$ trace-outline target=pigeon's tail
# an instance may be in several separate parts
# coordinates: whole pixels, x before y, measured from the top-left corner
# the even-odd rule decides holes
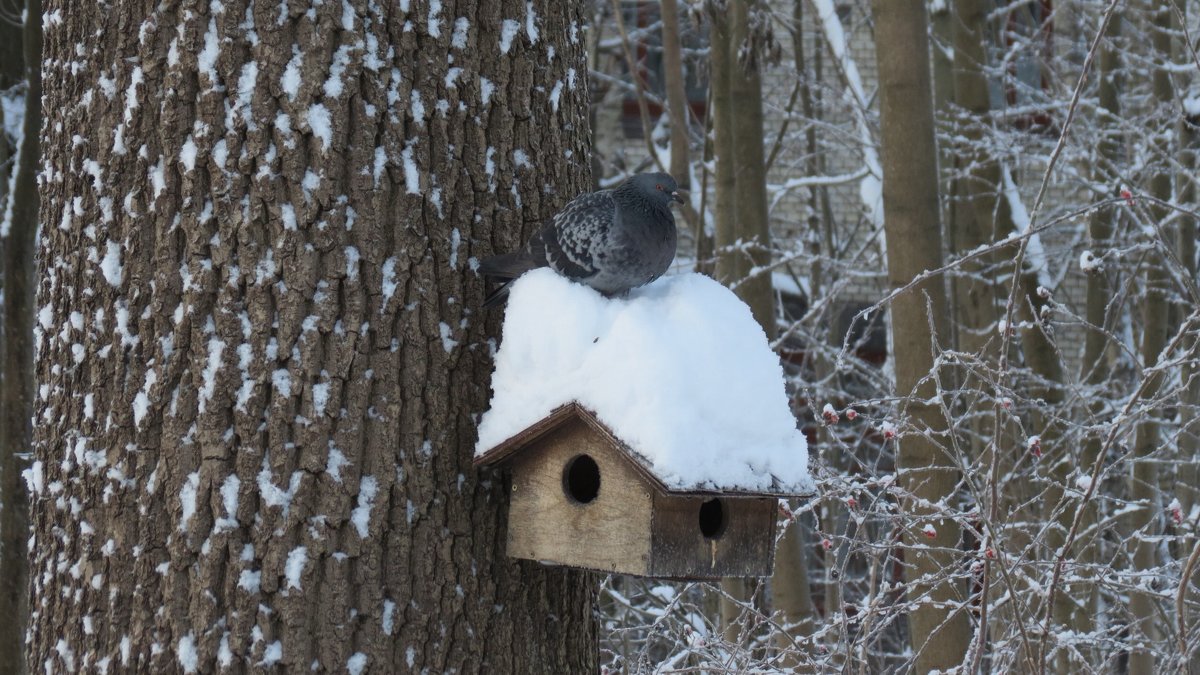
[[[489,279],[502,282],[500,286],[489,294],[483,304],[484,308],[493,307],[503,303],[508,295],[510,283],[525,272],[538,267],[545,266],[544,262],[540,264],[526,251],[515,252],[488,257],[481,261],[479,267],[479,273]]]
[[[482,304],[482,308],[489,308],[497,306],[503,303],[507,299],[509,292],[509,288],[513,280],[503,282],[503,284],[494,290],[487,296]]]

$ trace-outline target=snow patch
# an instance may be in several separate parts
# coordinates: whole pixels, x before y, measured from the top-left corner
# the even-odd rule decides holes
[[[332,124],[330,112],[323,104],[319,103],[311,105],[307,112],[307,122],[314,136],[320,140],[322,145],[322,150],[328,150],[332,141]]]
[[[438,17],[442,9],[442,5],[441,0],[429,0],[429,9],[427,23],[427,32],[430,36],[435,38],[440,36],[440,26],[441,22]]]
[[[348,466],[350,463],[343,453],[330,442],[329,454],[327,460],[326,471],[335,482],[340,483],[342,482],[341,472],[342,468]]]
[[[199,472],[193,472],[187,476],[180,490],[180,500],[182,511],[181,519],[179,527],[179,531],[186,531],[187,526],[196,511],[197,503],[197,495],[199,484]]]
[[[300,85],[302,80],[301,73],[301,69],[303,58],[298,46],[293,45],[293,56],[286,65],[284,72],[281,78],[281,85],[284,92],[288,97],[289,101],[295,101],[298,95]]]
[[[121,285],[123,278],[123,266],[121,265],[120,248],[120,244],[113,241],[108,241],[106,247],[106,253],[100,264],[101,270],[104,277],[111,287],[117,288]]]
[[[306,546],[299,546],[289,552],[285,566],[286,589],[294,588],[301,589],[301,578],[307,561],[308,553]]]
[[[401,154],[404,170],[406,192],[409,194],[420,194],[420,173],[414,158],[413,148],[415,143],[410,141],[405,147]]]
[[[197,671],[199,658],[195,642],[194,634],[190,632],[180,639],[177,648],[177,654],[179,662],[185,673],[193,673]]]
[[[511,48],[512,42],[515,37],[518,33],[521,27],[519,23],[515,20],[505,19],[502,24],[499,47],[502,54],[507,54]]]
[[[451,44],[452,48],[460,50],[465,49],[467,45],[468,35],[470,24],[469,20],[464,17],[458,17],[455,22],[451,38]]]
[[[366,538],[369,532],[370,512],[376,497],[378,489],[378,484],[375,476],[363,476],[360,483],[357,504],[351,515],[351,520],[357,532],[361,538]]]

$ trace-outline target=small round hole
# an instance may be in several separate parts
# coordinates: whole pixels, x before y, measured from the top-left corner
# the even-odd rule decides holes
[[[717,498],[713,498],[702,503],[699,510],[699,527],[701,532],[706,539],[716,539],[722,537],[727,524],[726,514],[722,502]]]
[[[563,474],[563,489],[568,498],[576,503],[585,504],[592,502],[598,495],[600,487],[600,471],[596,462],[589,456],[584,453],[573,458],[566,464]]]

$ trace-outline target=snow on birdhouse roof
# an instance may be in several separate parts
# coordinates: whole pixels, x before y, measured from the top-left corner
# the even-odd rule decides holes
[[[782,367],[747,306],[730,291],[706,276],[689,274],[662,278],[621,298],[606,298],[586,286],[568,281],[546,268],[525,273],[511,288],[492,382],[493,398],[479,425],[478,458],[534,425],[560,407],[574,402],[591,413],[631,451],[633,458],[669,490],[801,494],[815,491],[807,466],[807,445],[787,402]]]

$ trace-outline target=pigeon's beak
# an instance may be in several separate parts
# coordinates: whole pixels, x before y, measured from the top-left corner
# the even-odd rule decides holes
[[[672,201],[682,204],[685,203],[685,199],[686,193],[680,193],[683,192],[678,190],[671,193],[671,197]]]

